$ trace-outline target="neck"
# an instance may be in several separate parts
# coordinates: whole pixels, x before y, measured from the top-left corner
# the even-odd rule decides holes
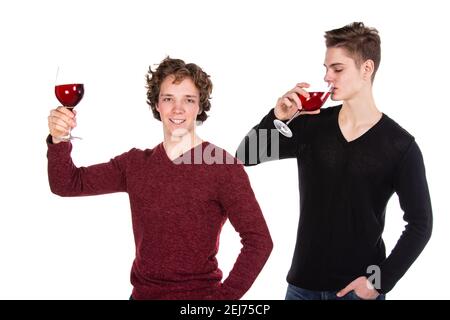
[[[340,112],[340,118],[345,121],[355,126],[369,122],[372,122],[377,119],[381,116],[381,112],[377,108],[373,96],[371,88],[367,88],[366,90],[363,90],[355,96],[350,99],[343,102],[343,106]]]
[[[189,133],[182,136],[175,136],[165,133],[164,136],[163,146],[169,158],[173,160],[195,147],[203,142],[201,138],[194,133]]]

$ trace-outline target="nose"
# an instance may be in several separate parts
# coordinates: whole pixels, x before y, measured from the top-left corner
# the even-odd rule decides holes
[[[174,101],[176,102],[173,105],[173,112],[177,114],[180,114],[184,112],[184,110],[182,102],[178,101]]]
[[[329,71],[328,70],[325,74],[324,79],[324,81],[328,83],[328,85],[330,85],[334,83],[334,78],[331,76]]]

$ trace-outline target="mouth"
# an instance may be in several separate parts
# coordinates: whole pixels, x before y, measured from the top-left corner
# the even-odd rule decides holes
[[[187,120],[183,119],[175,119],[169,118],[169,121],[174,124],[176,125],[180,125],[182,124]]]

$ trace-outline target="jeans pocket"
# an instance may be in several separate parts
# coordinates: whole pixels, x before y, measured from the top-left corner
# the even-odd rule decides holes
[[[365,300],[369,301],[376,300],[385,300],[385,295],[383,294],[379,294],[376,298],[372,299],[365,299],[358,296],[354,290],[349,293],[353,300]]]
[[[353,300],[366,300],[358,296],[354,290],[353,289],[350,293],[351,296]]]

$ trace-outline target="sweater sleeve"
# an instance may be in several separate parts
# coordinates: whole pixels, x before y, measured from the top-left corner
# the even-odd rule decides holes
[[[413,140],[405,154],[397,171],[394,181],[394,188],[399,198],[399,202],[404,214],[403,218],[407,224],[400,238],[391,253],[380,266],[381,272],[381,287],[380,292],[385,293],[391,290],[399,279],[403,276],[422,251],[430,238],[432,231],[432,210],[430,197],[426,178],[425,169],[422,155],[417,143]]]
[[[235,164],[233,165],[224,165],[226,175],[222,179],[223,183],[220,189],[220,202],[233,227],[239,234],[241,238],[241,242],[243,246],[233,267],[228,276],[223,282],[221,289],[212,299],[221,299],[232,300],[239,299],[246,293],[253,283],[265,264],[271,252],[273,245],[269,231],[258,203],[252,189],[247,175],[242,165]]]
[[[241,142],[236,153],[236,157],[246,166],[256,165],[263,162],[280,159],[295,158],[298,156],[300,141],[304,130],[305,116],[299,116],[288,125],[294,135],[290,138],[286,137],[278,132],[274,126],[275,114],[273,108],[261,121],[261,122],[250,130]]]
[[[77,168],[72,161],[71,156],[72,144],[69,142],[62,142],[58,144],[52,144],[50,135],[47,140],[48,149],[47,153],[48,163],[48,175],[50,188],[53,193],[63,197],[96,195],[117,192],[126,191],[126,169],[129,153],[125,153],[112,159],[108,162],[85,167]]]

